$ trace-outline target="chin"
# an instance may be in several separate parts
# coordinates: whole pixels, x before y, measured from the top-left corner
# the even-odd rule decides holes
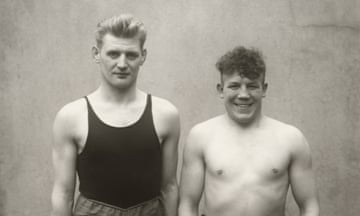
[[[253,122],[254,120],[253,116],[248,114],[236,114],[232,116],[232,119],[236,122],[242,124],[249,124]]]
[[[132,84],[133,83],[127,80],[121,80],[113,83],[114,87],[118,88],[119,89],[124,89],[129,88]]]

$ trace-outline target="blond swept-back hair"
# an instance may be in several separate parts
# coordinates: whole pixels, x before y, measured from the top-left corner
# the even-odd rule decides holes
[[[103,37],[107,34],[111,34],[117,37],[129,38],[138,37],[140,42],[141,49],[143,49],[144,44],[146,39],[146,31],[144,25],[141,21],[137,19],[131,14],[123,14],[111,17],[102,21],[97,24],[97,29],[95,32],[95,36],[97,47],[101,48],[103,44]]]

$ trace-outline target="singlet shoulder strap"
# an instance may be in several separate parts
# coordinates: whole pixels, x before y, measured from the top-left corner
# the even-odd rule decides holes
[[[86,101],[87,106],[88,110],[88,111],[92,110],[92,109],[91,105],[87,96],[84,96],[84,98]]]
[[[96,116],[96,115],[88,98],[88,96],[84,96],[84,98],[86,101],[87,105],[88,115],[92,117],[95,116]]]
[[[151,94],[147,94],[146,105],[145,112],[148,112],[150,110],[151,112],[152,105],[152,101]]]
[[[152,98],[151,94],[147,94],[146,105],[146,106],[141,117],[140,117],[139,121],[145,121],[152,124],[153,122],[152,105]]]
[[[86,100],[87,106],[89,106],[89,104],[90,106],[89,101],[87,96],[82,97]]]

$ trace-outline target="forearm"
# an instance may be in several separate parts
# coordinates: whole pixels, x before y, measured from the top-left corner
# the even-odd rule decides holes
[[[72,216],[72,210],[74,201],[73,196],[73,194],[66,193],[62,192],[57,192],[59,191],[54,190],[52,194],[52,207],[51,216]]]
[[[164,189],[162,191],[162,197],[164,201],[166,216],[175,216],[177,215],[178,203],[178,187],[177,183],[172,183],[174,184],[169,185]]]
[[[301,216],[319,216],[319,210],[317,209],[308,209],[310,210],[303,211],[299,211],[301,212],[300,215]]]
[[[184,201],[180,201],[179,208],[179,216],[197,216],[198,214],[198,205],[193,204],[189,202]]]

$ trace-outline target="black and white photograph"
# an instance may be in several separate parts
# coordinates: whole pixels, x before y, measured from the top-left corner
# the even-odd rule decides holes
[[[176,0],[172,1],[160,0],[139,1],[121,0],[64,0],[60,1],[32,0],[0,0],[0,216],[321,216],[359,216],[360,209],[360,0],[315,0],[311,1],[291,0]]]

